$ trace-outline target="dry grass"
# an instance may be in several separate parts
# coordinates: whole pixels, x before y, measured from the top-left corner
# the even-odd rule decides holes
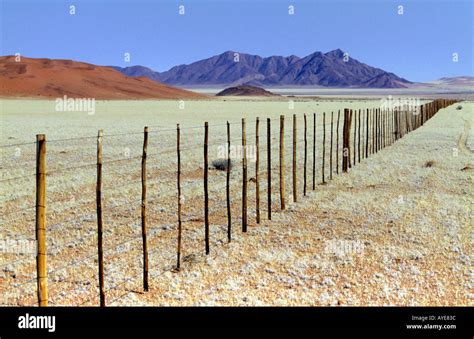
[[[250,228],[247,234],[240,233],[240,160],[236,159],[232,173],[233,242],[226,243],[225,171],[210,171],[211,223],[211,256],[203,255],[204,243],[202,179],[202,130],[182,130],[184,210],[183,270],[174,274],[176,243],[176,193],[174,129],[151,132],[149,148],[149,239],[152,290],[141,294],[140,175],[141,134],[106,136],[104,154],[109,163],[104,165],[105,247],[107,297],[109,304],[130,305],[472,305],[471,280],[472,226],[470,222],[472,198],[472,174],[462,168],[473,167],[472,156],[462,151],[454,153],[458,140],[469,140],[469,136],[460,137],[466,130],[464,121],[472,122],[473,103],[466,103],[460,112],[453,106],[441,112],[423,127],[354,168],[349,175],[339,176],[324,186],[320,185],[296,205],[290,204],[286,213],[275,212],[273,221],[255,225],[254,183],[250,182]],[[50,269],[50,300],[53,305],[97,305],[95,191],[95,139],[48,142],[48,265]],[[20,145],[20,157],[13,150],[2,149],[2,178],[29,176],[10,182],[2,182],[2,221],[1,238],[34,239],[34,144]],[[35,304],[34,254],[2,253],[1,304]],[[113,133],[123,131],[126,124],[137,125],[151,117],[152,108],[137,117],[137,121],[122,120],[123,108],[116,113],[105,105],[97,118],[88,128],[86,122],[73,115],[69,124],[54,120],[52,113],[33,113],[50,120],[52,139],[61,139],[71,135],[69,131],[75,127],[79,136],[95,134],[87,131],[117,120]],[[211,129],[210,161],[218,158],[217,147],[225,143],[225,125]],[[273,210],[278,211],[278,142],[274,140],[273,145]],[[271,110],[273,135],[276,136],[280,103],[256,102],[254,111]],[[218,102],[209,120],[223,107],[227,107],[215,124],[237,115],[231,103]],[[261,176],[262,216],[266,216],[266,181],[264,169]],[[8,131],[24,119],[13,112],[5,115]],[[261,125],[262,169],[266,161],[265,129]],[[182,116],[189,126],[203,122],[202,116]],[[233,143],[239,143],[239,121],[231,126]],[[287,192],[291,192],[291,159],[287,158]],[[327,103],[327,109],[342,109],[349,102]],[[320,182],[321,150],[317,149],[317,182]],[[287,127],[287,156],[291,155],[291,131]],[[300,131],[298,163],[302,167],[302,135]],[[21,134],[34,134],[39,127],[29,125]],[[320,112],[316,102],[304,101],[304,105]],[[249,162],[249,178],[253,176],[255,163]],[[302,170],[298,177],[299,192],[302,193]],[[318,146],[322,137],[322,128],[317,126]],[[2,144],[23,141],[2,139]],[[254,139],[253,130],[248,131],[248,139]],[[432,160],[435,167],[422,166]],[[370,106],[370,102],[360,102],[360,106]],[[174,114],[162,120],[177,119]],[[91,166],[67,170],[85,164]],[[61,131],[55,126],[67,126]]]

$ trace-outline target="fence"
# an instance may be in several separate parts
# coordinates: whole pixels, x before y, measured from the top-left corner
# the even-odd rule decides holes
[[[408,108],[351,110],[323,113],[319,120],[317,114],[298,116],[293,114],[291,133],[287,133],[289,120],[283,115],[278,119],[255,120],[255,124],[245,119],[224,124],[169,128],[146,126],[143,132],[106,134],[101,130],[93,137],[47,140],[45,135],[38,135],[35,143],[0,145],[1,149],[22,149],[36,155],[36,173],[27,172],[32,163],[13,165],[18,175],[0,179],[10,195],[2,214],[9,224],[8,234],[17,237],[21,233],[26,241],[38,243],[36,247],[20,260],[12,253],[10,262],[3,265],[8,276],[3,280],[6,304],[33,304],[35,299],[40,306],[57,305],[65,303],[110,305],[129,294],[138,277],[142,278],[142,289],[147,292],[152,280],[168,270],[179,271],[186,262],[195,260],[200,253],[210,254],[218,247],[232,240],[238,230],[244,233],[257,226],[265,216],[270,221],[273,212],[286,210],[287,200],[296,203],[318,184],[324,185],[336,175],[347,172],[358,163],[397,141],[406,134],[420,127],[440,109],[457,102],[453,100],[438,99],[420,106]],[[34,239],[29,228],[33,221],[37,224]],[[266,123],[265,134],[260,134],[261,123]],[[169,141],[174,139],[177,143],[171,147]],[[291,153],[291,163],[285,158]],[[49,170],[49,163],[57,165]]]

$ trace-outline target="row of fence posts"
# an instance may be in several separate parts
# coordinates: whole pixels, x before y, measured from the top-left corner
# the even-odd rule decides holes
[[[393,110],[369,109],[365,110],[365,158],[398,140],[406,134],[421,126],[440,109],[457,102],[456,100],[438,99],[420,106],[418,114],[405,110],[397,109]],[[39,306],[48,306],[48,289],[46,255],[46,136],[40,133],[37,137],[36,174],[36,238],[38,243],[37,250],[37,293]],[[360,143],[361,127],[361,110],[344,109],[342,148],[342,172],[347,172],[356,162],[356,149],[358,163],[364,156],[364,145]],[[98,235],[98,272],[100,307],[105,305],[103,245],[102,190],[102,149],[103,131],[99,130],[97,138],[97,165],[96,204]],[[142,196],[141,201],[141,220],[143,251],[143,290],[149,291],[149,265],[147,239],[147,163],[148,127],[145,126],[141,167]],[[204,201],[205,253],[210,254],[209,235],[209,202],[208,181],[209,171],[208,156],[209,124],[205,121],[204,128]],[[242,232],[247,232],[248,225],[247,210],[247,187],[248,179],[246,147],[246,120],[242,118]],[[176,269],[180,270],[182,229],[181,211],[183,200],[181,189],[181,172],[180,127],[178,123],[177,128],[177,167],[178,217],[177,260]],[[281,115],[279,130],[279,185],[280,209],[285,211],[285,116]],[[272,219],[272,186],[271,121],[268,117],[267,124],[267,212],[268,221]],[[232,228],[231,202],[230,195],[230,169],[231,165],[230,152],[230,125],[227,121],[226,205],[227,209],[228,242],[231,242]],[[292,179],[293,201],[297,203],[297,117],[293,115]],[[260,207],[259,170],[260,160],[259,137],[259,118],[256,118],[256,222],[260,223]],[[316,114],[313,114],[313,129],[312,190],[316,189]],[[307,195],[307,117],[304,113],[304,167],[303,196]],[[326,122],[326,113],[323,114],[322,184],[326,183],[325,172]],[[340,113],[338,111],[336,133],[336,174],[339,174],[339,131]],[[331,112],[330,155],[330,180],[333,173],[333,128],[334,116]],[[350,134],[352,121],[355,122],[351,162]]]

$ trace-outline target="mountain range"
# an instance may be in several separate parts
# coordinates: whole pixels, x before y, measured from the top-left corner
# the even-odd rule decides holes
[[[302,58],[294,55],[285,57],[281,56],[274,56],[266,57],[230,51],[186,65],[175,66],[164,72],[156,72],[149,68],[142,66],[121,67],[111,66],[129,77],[143,76],[152,80],[175,86],[217,86],[222,87],[244,85],[263,86],[267,87],[278,86],[313,86],[336,87],[375,88],[402,88],[409,87],[411,82],[392,73],[365,64],[353,58],[345,58],[345,54],[340,48],[326,53],[316,52]]]

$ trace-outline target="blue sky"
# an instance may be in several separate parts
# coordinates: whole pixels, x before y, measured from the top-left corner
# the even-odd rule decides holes
[[[310,1],[256,0],[185,0],[147,0],[73,0],[69,1],[57,0],[1,0],[1,55],[20,53],[25,56],[72,59],[103,65],[131,66],[137,64],[147,66],[158,71],[166,70],[175,65],[188,63],[230,50],[266,56],[275,55],[293,55],[304,56],[316,51],[326,52],[338,48],[348,52],[350,56],[370,65],[382,68],[413,81],[428,81],[445,76],[474,75],[473,28],[474,15],[473,0],[418,0],[402,1],[380,0]],[[131,53],[131,63],[124,62],[125,52]],[[76,5],[76,15],[69,15],[70,5]],[[185,15],[178,15],[179,5],[185,5]],[[288,15],[289,5],[294,5],[295,15]],[[404,15],[398,15],[398,5],[404,5]],[[458,53],[458,63],[452,60],[453,53]]]

